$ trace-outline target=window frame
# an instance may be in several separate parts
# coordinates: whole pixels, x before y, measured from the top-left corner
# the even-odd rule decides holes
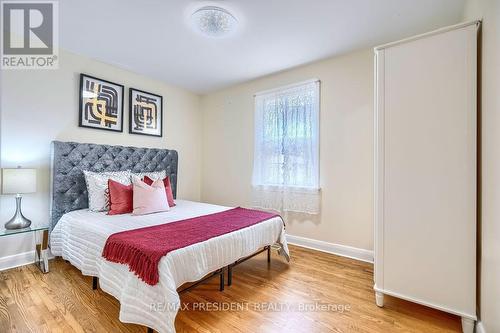
[[[254,131],[254,168],[252,178],[252,183],[253,187],[258,187],[277,190],[286,188],[291,190],[320,191],[320,126],[321,92],[321,81],[318,79],[311,79],[275,88],[259,92],[254,95],[254,106],[255,110],[254,117],[255,124]],[[313,154],[314,163],[312,171],[315,173],[311,186],[305,186],[293,185],[274,183],[264,183],[261,174],[257,177],[256,172],[257,162],[256,164],[257,155],[262,146],[257,136],[258,134],[263,132],[263,127],[259,128],[262,124],[262,120],[258,121],[259,113],[262,117],[262,112],[259,108],[258,98],[265,98],[265,96],[276,95],[276,99],[280,95],[287,95],[288,92],[301,87],[313,84],[317,84],[314,88],[313,113],[313,135],[307,140],[312,140],[313,148]],[[282,154],[283,158],[286,159],[286,154]],[[280,138],[275,139],[280,141]]]

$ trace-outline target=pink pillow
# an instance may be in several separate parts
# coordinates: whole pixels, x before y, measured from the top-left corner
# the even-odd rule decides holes
[[[138,179],[133,179],[133,215],[141,215],[159,212],[168,211],[170,208],[168,204],[165,188],[162,180],[156,180],[150,185],[149,185]]]
[[[163,181],[165,188],[166,193],[169,206],[172,207],[176,206],[175,202],[174,201],[172,189],[169,177],[168,176],[164,178]],[[151,185],[153,182],[153,180],[149,177],[146,175],[143,180],[146,184]]]

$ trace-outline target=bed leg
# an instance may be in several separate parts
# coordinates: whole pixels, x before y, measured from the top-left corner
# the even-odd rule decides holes
[[[148,327],[147,329],[147,333],[153,333],[154,332],[153,329]]]
[[[224,285],[225,285],[224,281],[224,277],[225,273],[223,268],[222,267],[220,274],[220,291],[223,291],[224,289]]]
[[[267,262],[270,263],[271,261],[271,246],[267,246]]]
[[[230,286],[232,285],[232,266],[230,265],[229,264],[227,268],[228,270],[228,278],[227,285]]]
[[[98,277],[94,277],[96,276],[92,277],[92,289],[95,290],[97,289],[98,285]]]

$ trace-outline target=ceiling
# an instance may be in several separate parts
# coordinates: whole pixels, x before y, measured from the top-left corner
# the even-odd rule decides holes
[[[210,1],[165,0],[60,0],[60,29],[61,46],[73,52],[91,57],[199,93],[207,93],[227,86],[328,57],[392,41],[459,22],[462,14],[464,0],[242,0]],[[229,37],[221,39],[207,38],[195,32],[189,24],[189,18],[192,12],[205,5],[219,5],[233,13],[239,21],[238,30]]]

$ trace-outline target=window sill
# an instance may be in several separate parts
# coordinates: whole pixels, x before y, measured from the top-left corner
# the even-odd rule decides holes
[[[317,193],[321,192],[321,188],[309,187],[290,186],[278,185],[259,185],[253,184],[252,187],[257,190],[276,191],[276,192],[287,191],[301,193]]]

